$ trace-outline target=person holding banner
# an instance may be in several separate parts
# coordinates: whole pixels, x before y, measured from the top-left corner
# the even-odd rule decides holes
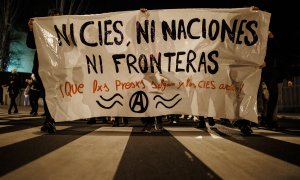
[[[124,126],[127,126],[128,124],[128,118],[126,117],[111,117],[112,125],[114,127],[118,127],[120,123],[120,119],[122,119]]]
[[[154,130],[158,131],[156,132],[161,132],[165,129],[163,127],[162,116],[158,116],[154,117],[145,117],[141,118],[142,123],[143,121],[144,126],[142,130],[144,132],[146,132],[151,133],[153,129],[153,124],[154,126]]]
[[[105,117],[96,117],[88,118],[84,119],[87,120],[87,124],[96,124],[96,120],[100,119],[102,122],[103,123],[107,123],[107,117],[103,116]]]
[[[167,118],[168,119],[170,120],[170,125],[178,125],[179,123],[179,119],[181,115],[177,114],[170,114],[172,115],[168,115]]]
[[[200,116],[199,115],[198,120],[197,128],[205,128],[206,126],[204,116]],[[214,118],[212,117],[207,117],[208,123],[210,126],[214,126],[215,124]]]
[[[36,82],[41,84],[41,92],[43,100],[45,115],[46,117],[42,127],[41,126],[41,131],[45,132],[52,133],[56,132],[55,122],[50,113],[46,102],[45,95],[45,89],[43,85],[42,81],[39,75],[38,68],[39,70],[39,62],[37,54],[37,52],[36,50],[34,57],[33,67],[32,72],[35,76],[36,80]],[[28,23],[28,27],[29,31],[28,31],[26,43],[29,48],[36,49],[36,45],[34,40],[33,27],[33,19],[30,19]],[[48,13],[48,16],[55,16],[62,15],[62,14],[59,10],[55,9],[50,9]]]
[[[269,128],[277,128],[278,126],[276,119],[273,115],[276,114],[276,109],[278,100],[279,90],[279,84],[282,83],[285,78],[288,80],[288,87],[292,87],[293,85],[292,79],[285,67],[285,63],[284,63],[280,54],[279,45],[275,38],[274,34],[269,30],[268,39],[268,44],[266,57],[262,72],[262,83],[265,83],[269,95],[267,98],[263,96],[263,104],[267,104],[264,107],[260,124],[260,126],[265,126]]]

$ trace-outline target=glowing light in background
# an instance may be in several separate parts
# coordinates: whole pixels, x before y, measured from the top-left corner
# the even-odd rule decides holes
[[[14,30],[13,29],[12,36],[14,37],[10,45],[10,62],[8,66],[7,70],[9,73],[12,69],[16,68],[18,72],[24,72],[31,73],[32,71],[34,55],[35,50],[27,47],[26,44],[27,33],[25,32]]]

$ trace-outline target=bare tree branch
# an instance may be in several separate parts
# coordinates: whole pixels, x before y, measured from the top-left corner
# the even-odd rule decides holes
[[[90,2],[92,1],[87,1],[87,3],[85,7],[85,8],[81,14],[85,14],[87,11],[90,5]]]
[[[15,0],[3,0],[3,5],[1,9],[0,8],[1,14],[1,19],[0,23],[1,27],[0,36],[0,67],[4,69],[6,69],[10,59],[9,58],[9,49],[11,41],[11,35],[12,27],[16,20],[18,15],[20,14],[19,9],[21,1]]]
[[[18,14],[20,14],[20,10],[19,12],[20,7],[20,3],[19,2],[21,1],[14,1],[12,2],[11,13],[12,13],[11,16],[11,20],[10,20],[12,25],[13,24],[14,24],[17,18]]]
[[[81,0],[80,1],[75,12],[75,14],[81,14],[85,12],[89,6],[90,2],[91,1],[87,1]]]
[[[55,0],[56,4],[55,5],[60,11],[65,12],[64,14],[70,14],[68,15],[75,14],[83,14],[81,13],[86,12],[88,7],[89,7],[90,3],[90,1],[82,0],[71,0],[68,2],[65,0]],[[66,9],[66,12],[65,11]]]
[[[62,12],[64,12],[65,0],[61,0],[60,3],[60,9],[58,9]]]
[[[69,9],[68,14],[73,14],[73,9],[75,2],[75,0],[72,0],[70,4],[70,5]]]

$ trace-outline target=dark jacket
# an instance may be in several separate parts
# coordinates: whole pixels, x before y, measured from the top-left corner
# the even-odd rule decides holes
[[[288,66],[288,61],[285,61],[284,55],[282,53],[282,49],[281,49],[279,44],[275,38],[270,38],[268,39],[268,43],[267,50],[265,60],[266,66],[267,67],[263,68],[262,75],[262,81],[275,81],[279,83],[283,81],[283,79],[292,80],[291,74],[289,73]]]
[[[8,82],[6,84],[8,87],[8,91],[9,95],[13,95],[17,96],[20,91],[20,81],[18,75],[19,74],[11,74],[9,77]]]
[[[36,80],[36,86],[44,92],[44,87],[42,83],[42,81],[39,75],[38,68],[39,70],[39,62],[38,58],[37,51],[35,51],[33,65],[32,72],[35,76]],[[36,45],[35,43],[33,31],[28,31],[26,42],[26,44],[29,48],[34,49],[36,49]]]
[[[26,42],[26,44],[29,48],[34,49],[36,49],[36,43],[35,45],[34,35],[32,31],[28,31]],[[32,74],[33,72],[36,76],[38,73],[39,64],[38,59],[37,52],[35,50],[33,65]]]

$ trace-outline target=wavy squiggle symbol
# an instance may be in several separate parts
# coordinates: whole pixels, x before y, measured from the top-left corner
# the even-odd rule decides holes
[[[154,100],[158,97],[164,100],[165,101],[171,101],[177,97],[178,96],[180,95],[178,94],[176,94],[173,98],[169,99],[166,99],[159,95],[154,96],[153,100]]]
[[[100,103],[100,101],[96,100],[97,104],[101,107],[105,109],[110,109],[117,103],[121,105],[122,106],[124,105],[119,101],[117,101],[117,100],[113,102],[113,104],[109,106],[105,106]],[[115,94],[110,98],[107,99],[105,98],[101,95],[100,97],[102,100],[107,102],[112,100],[116,97],[119,96],[123,99],[122,95],[121,95],[118,93]]]
[[[119,96],[123,99],[122,95],[121,95],[118,93],[117,93],[110,98],[106,99],[101,95],[100,98],[105,101],[110,101],[117,96]]]
[[[103,105],[97,100],[98,101],[96,101],[99,106],[106,109],[110,109],[117,103],[121,105],[122,106],[124,105],[120,102],[119,101],[115,101],[112,105],[107,107]]]
[[[169,109],[170,109],[176,106],[182,99],[181,97],[180,99],[176,101],[173,105],[169,106],[167,105],[162,101],[158,101],[156,105],[156,109],[160,103],[161,104],[165,107]],[[179,97],[179,94],[175,95],[174,97],[170,99],[166,99],[159,95],[154,96],[153,100],[154,100],[158,97],[167,102],[173,101],[178,95]]]

